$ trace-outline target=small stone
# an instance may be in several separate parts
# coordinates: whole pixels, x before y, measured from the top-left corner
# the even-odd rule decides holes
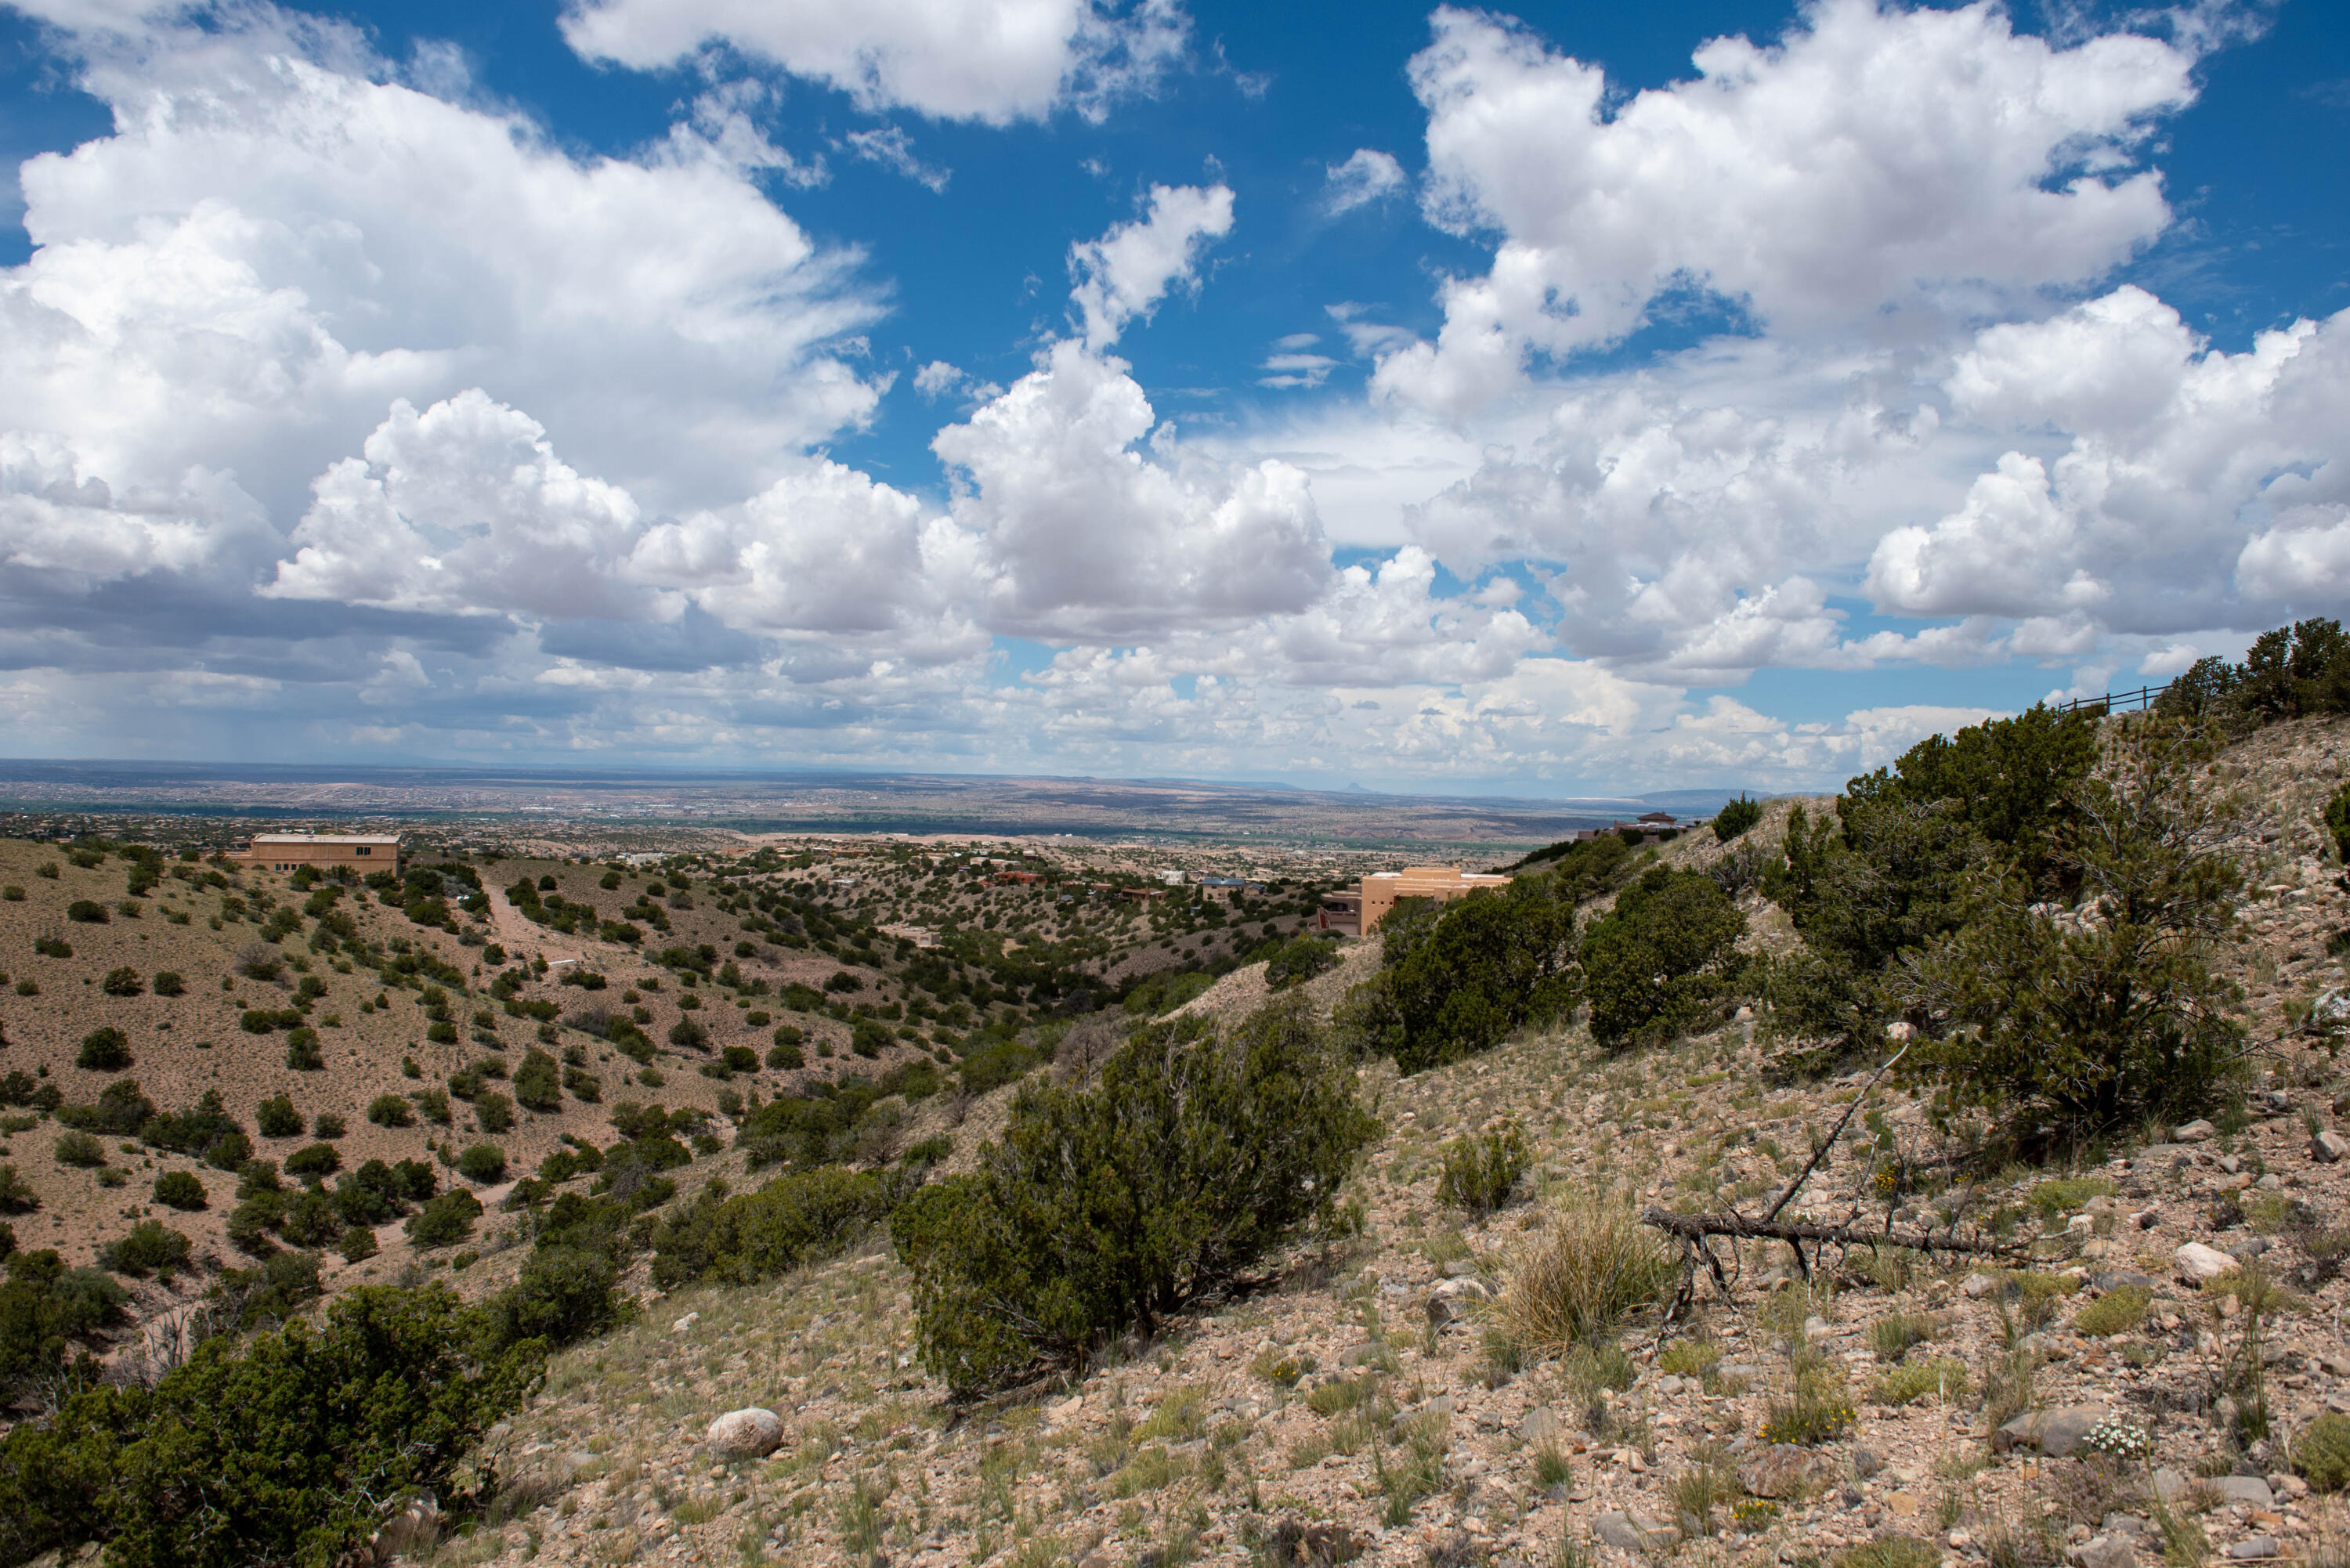
[[[1478,1272],[1477,1264],[1468,1259],[1455,1259],[1447,1262],[1442,1267],[1441,1273],[1447,1279],[1461,1279],[1473,1277]]]
[[[1962,1529],[1955,1529],[1947,1533],[1945,1539],[1946,1546],[1954,1551],[1964,1551],[1973,1542],[1970,1532]]]
[[[1744,1458],[1737,1467],[1739,1480],[1748,1493],[1758,1498],[1781,1499],[1804,1489],[1814,1477],[1814,1457],[1799,1444],[1777,1443],[1759,1449]]]
[[[1048,1406],[1045,1412],[1049,1419],[1056,1422],[1065,1422],[1076,1417],[1082,1409],[1085,1397],[1078,1395]]]
[[[2181,1282],[2199,1285],[2207,1281],[2235,1270],[2240,1266],[2235,1258],[2199,1242],[2187,1242],[2179,1247],[2173,1255],[2174,1269]]]
[[[2198,1145],[2208,1141],[2216,1136],[2216,1127],[2208,1120],[2199,1118],[2175,1129],[2172,1135],[2172,1142],[2183,1145]]]
[[[2280,1555],[2278,1543],[2274,1538],[2267,1535],[2256,1535],[2231,1544],[2226,1552],[2231,1561],[2241,1562],[2259,1561],[2275,1558]]]
[[[1548,1407],[1537,1407],[1527,1413],[1519,1425],[1519,1435],[1527,1445],[1534,1446],[1555,1441],[1562,1428],[1556,1414]]]
[[[685,1333],[700,1319],[699,1312],[691,1312],[673,1321],[671,1326],[673,1333]]]
[[[1906,1519],[1914,1516],[1919,1510],[1919,1501],[1912,1494],[1905,1490],[1896,1490],[1886,1497],[1886,1505],[1896,1516]]]
[[[1645,1553],[1668,1548],[1679,1542],[1680,1532],[1619,1511],[1607,1511],[1594,1520],[1594,1531],[1603,1543],[1617,1550],[1638,1553]]]
[[[1998,1288],[1999,1282],[1993,1277],[1983,1273],[1978,1272],[1968,1275],[1960,1286],[1963,1293],[1970,1299],[1981,1299]]]
[[[2310,1150],[2312,1158],[2321,1163],[2333,1164],[2340,1161],[2350,1153],[2350,1140],[2338,1131],[2329,1128],[2319,1132],[2311,1138]]]
[[[2134,1568],[2137,1558],[2136,1542],[2127,1535],[2110,1534],[2095,1537],[2067,1552],[2066,1556],[2078,1568]]]
[[[1832,1332],[1831,1325],[1822,1317],[1814,1315],[1806,1318],[1803,1325],[1804,1334],[1806,1340],[1814,1342],[1829,1337]]]
[[[705,1436],[712,1449],[735,1458],[763,1458],[784,1441],[784,1422],[772,1411],[758,1407],[748,1407],[723,1414],[712,1422]]]

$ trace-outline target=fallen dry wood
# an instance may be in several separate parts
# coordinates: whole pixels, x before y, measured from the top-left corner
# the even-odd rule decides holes
[[[1998,1241],[1987,1238],[1918,1231],[1877,1230],[1812,1222],[1752,1219],[1737,1213],[1680,1214],[1652,1206],[1643,1215],[1644,1222],[1700,1248],[1707,1238],[1718,1236],[1738,1239],[1762,1238],[1786,1241],[1794,1246],[1805,1241],[1851,1247],[1899,1247],[1920,1251],[1996,1256],[2022,1255],[2028,1243]]]

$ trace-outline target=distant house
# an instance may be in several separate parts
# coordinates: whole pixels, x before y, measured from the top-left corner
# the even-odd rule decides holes
[[[1035,884],[1044,879],[1040,874],[1024,870],[1009,870],[997,873],[993,878],[995,883],[1023,885]]]
[[[1468,896],[1472,891],[1506,887],[1513,878],[1500,873],[1469,873],[1447,867],[1410,867],[1403,870],[1367,874],[1349,891],[1325,896],[1317,911],[1316,929],[1360,937],[1372,934],[1399,900],[1418,898],[1447,902]]]
[[[1653,825],[1669,827],[1674,826],[1677,820],[1672,813],[1660,811],[1642,815],[1637,821],[1642,825]]]
[[[246,848],[230,857],[249,865],[276,871],[292,871],[307,866],[327,870],[345,868],[362,873],[380,869],[398,873],[402,840],[400,836],[286,835],[255,835]]]

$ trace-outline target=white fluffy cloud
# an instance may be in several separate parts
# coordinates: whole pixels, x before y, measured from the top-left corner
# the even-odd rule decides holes
[[[581,57],[649,69],[680,63],[716,41],[849,93],[866,109],[909,108],[935,118],[998,123],[1039,119],[1066,107],[1096,119],[1120,94],[1146,90],[1184,49],[1189,22],[1172,0],[574,0],[562,19],[565,36]]]
[[[401,400],[365,443],[365,458],[339,461],[316,482],[316,501],[291,536],[296,552],[262,592],[277,597],[328,599],[401,610],[450,614],[514,613],[540,618],[663,619],[676,611],[624,579],[620,568],[639,534],[639,510],[626,490],[579,473],[556,457],[542,426],[527,415],[471,389],[421,412]]]
[[[1409,181],[1399,161],[1391,154],[1373,149],[1358,148],[1344,161],[1327,167],[1324,200],[1327,211],[1336,215],[1384,198],[1402,189]]]
[[[1069,265],[1077,281],[1073,295],[1087,348],[1100,351],[1113,344],[1136,317],[1146,317],[1170,288],[1195,283],[1197,267],[1210,244],[1230,233],[1233,221],[1233,194],[1228,186],[1150,188],[1145,216],[1116,227],[1098,239],[1072,245]]]
[[[103,479],[86,473],[73,451],[57,435],[0,431],[0,567],[53,576],[82,592],[91,584],[148,572],[203,571],[239,545],[248,547],[275,538],[259,506],[225,475],[194,467],[169,488],[116,493]]]
[[[1868,588],[1882,607],[1915,614],[2027,617],[2086,631],[2161,635],[2230,625],[2257,625],[2340,602],[2350,587],[2350,312],[2262,334],[2246,352],[2228,355],[2203,343],[2168,304],[2127,286],[2048,320],[1989,328],[1957,362],[1945,384],[1956,414],[2019,436],[2054,428],[2071,438],[2050,460],[2012,450],[1975,480],[1960,506],[1932,524],[1888,531],[1869,561]]]
[[[0,428],[57,436],[115,489],[172,484],[193,465],[225,471],[272,510],[293,514],[324,464],[352,452],[399,396],[422,406],[475,387],[541,421],[562,445],[596,452],[604,475],[660,507],[717,503],[772,481],[796,450],[868,418],[878,392],[833,345],[878,308],[730,159],[664,146],[649,162],[573,157],[518,116],[441,99],[406,84],[348,30],[255,6],[209,16],[207,24],[78,37],[80,83],[113,109],[115,132],[22,167],[33,257],[0,278]]]
[[[1483,12],[1439,9],[1433,43],[1412,61],[1412,85],[1429,111],[1427,211],[1441,225],[1499,238],[1491,272],[1446,284],[1441,335],[1385,359],[1378,384],[1387,394],[1458,412],[1518,386],[1530,354],[1565,354],[1620,337],[1639,324],[1659,295],[1692,289],[1729,298],[1781,331],[1849,330],[1887,306],[1995,302],[2101,274],[2158,234],[2168,216],[2157,175],[2135,165],[2156,116],[2190,101],[2189,55],[2153,37],[2109,33],[2064,49],[2018,33],[1989,0],[1958,10],[1881,6],[1877,0],[1821,0],[1773,47],[1721,37],[1696,51],[1698,78],[1611,105],[1602,68],[1551,51],[1521,26]]]

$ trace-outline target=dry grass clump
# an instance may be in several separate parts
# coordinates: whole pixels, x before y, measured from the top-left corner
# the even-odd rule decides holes
[[[1539,1354],[1557,1354],[1606,1337],[1622,1319],[1659,1302],[1672,1283],[1679,1266],[1665,1238],[1642,1224],[1629,1204],[1607,1196],[1579,1198],[1553,1209],[1545,1227],[1514,1257],[1495,1310],[1517,1344]]]

